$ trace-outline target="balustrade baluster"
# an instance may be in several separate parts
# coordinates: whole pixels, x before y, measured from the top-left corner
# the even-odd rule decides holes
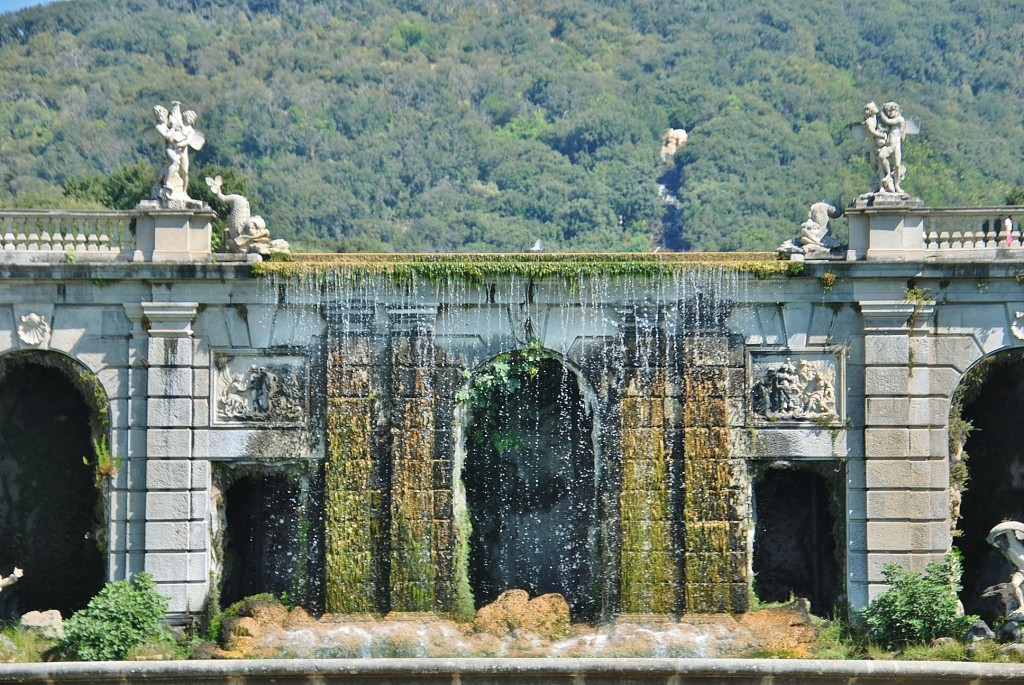
[[[13,217],[6,217],[4,222],[5,226],[4,238],[4,243],[3,247],[4,251],[13,251],[15,248],[15,236],[13,232],[13,225],[14,221]]]
[[[36,218],[32,218],[30,221],[27,249],[29,251],[38,251],[39,247],[38,243],[39,239],[38,232],[38,228],[40,220]]]
[[[15,243],[17,250],[22,251],[26,249],[27,241],[27,237],[25,233],[25,226],[27,219],[24,217],[17,218],[18,230]]]
[[[79,227],[78,233],[74,238],[76,252],[83,252],[87,251],[86,223],[86,219],[83,217],[79,219],[78,229]]]
[[[60,216],[54,217],[54,224],[51,236],[51,252],[63,252],[63,244],[62,229],[64,222],[64,217]]]

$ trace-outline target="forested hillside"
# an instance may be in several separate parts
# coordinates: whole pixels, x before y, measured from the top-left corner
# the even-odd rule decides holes
[[[778,0],[774,3],[630,0],[308,0],[73,0],[0,16],[0,207],[125,205],[148,191],[160,154],[152,106],[178,100],[195,111],[208,144],[193,156],[193,183],[214,172],[226,176],[225,192],[245,192],[273,232],[305,249],[360,251],[522,251],[540,237],[548,250],[769,250],[796,233],[810,203],[821,200],[848,202],[871,186],[864,144],[842,130],[859,119],[864,102],[898,100],[907,116],[921,120],[921,133],[905,142],[906,189],[933,205],[1003,203],[1024,181],[1024,2],[976,0],[892,0],[881,4],[839,0]],[[690,141],[666,164],[659,155],[661,135],[669,127],[687,129]]]

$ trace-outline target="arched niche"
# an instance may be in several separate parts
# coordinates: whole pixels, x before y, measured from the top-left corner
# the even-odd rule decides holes
[[[980,597],[987,587],[1008,581],[1014,569],[998,550],[986,542],[987,535],[993,526],[1006,519],[1024,522],[1024,422],[1019,418],[1020,408],[1024,406],[1024,349],[1001,351],[983,358],[965,373],[953,394],[949,421],[951,506],[955,528],[953,545],[962,553],[963,567],[961,600],[967,613],[976,613],[989,620],[997,616],[999,608],[995,600]]]
[[[287,465],[270,466],[247,464],[218,465],[215,470],[215,502],[219,544],[214,568],[219,578],[218,594],[221,607],[226,607],[246,597],[265,593],[280,597],[288,597],[289,601],[317,614],[323,612],[323,507],[319,471],[311,464],[300,462]]]
[[[831,616],[837,607],[843,579],[843,545],[837,541],[844,539],[844,469],[838,461],[806,461],[777,463],[755,469],[752,480],[755,523],[752,555],[753,587],[756,598],[763,602],[786,602],[791,596],[809,599],[812,612],[820,616]]]
[[[507,589],[525,589],[533,596],[557,591],[567,599],[574,619],[586,619],[598,616],[601,581],[598,559],[602,545],[598,493],[602,465],[596,439],[595,396],[576,369],[552,353],[535,349],[538,357],[524,366],[520,350],[500,355],[477,369],[462,392],[456,425],[462,427],[455,467],[454,509],[461,559],[456,559],[457,584],[462,590],[461,602],[473,601],[476,609],[491,602]],[[470,397],[482,378],[507,386],[505,391],[487,392]]]
[[[0,594],[0,614],[9,619],[30,610],[59,609],[64,616],[84,607],[105,583],[106,524],[105,493],[117,462],[109,457],[108,429],[109,402],[96,376],[73,360],[56,352],[30,351],[11,353],[0,358],[0,573],[8,575],[16,565],[24,570],[24,578]]]

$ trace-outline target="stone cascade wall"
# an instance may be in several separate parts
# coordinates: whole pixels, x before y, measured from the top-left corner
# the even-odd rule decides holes
[[[422,326],[394,333],[391,340],[392,400],[390,439],[391,478],[390,483],[390,607],[392,611],[409,612],[434,611],[437,607],[437,578],[441,571],[438,554],[445,553],[450,561],[450,521],[438,516],[451,501],[450,492],[434,492],[435,405],[437,394],[434,385],[433,372],[435,349],[429,324],[425,319]],[[440,541],[444,551],[437,549]]]
[[[381,466],[373,451],[374,379],[370,340],[366,337],[339,335],[329,339],[326,410],[327,456],[325,463],[325,605],[328,612],[351,613],[380,611],[385,603],[384,538],[383,504],[385,490]]]
[[[743,480],[735,475],[743,472],[743,461],[730,458],[727,398],[727,369],[723,366],[691,365],[685,368],[683,380],[683,439],[685,486],[683,521],[685,528],[684,576],[685,580],[685,612],[741,612],[747,610],[748,598],[746,548],[746,533],[749,523],[741,519],[738,509],[742,496]],[[717,341],[722,348],[728,343],[724,338]]]
[[[678,612],[680,600],[680,583],[676,536],[678,522],[673,517],[676,474],[672,467],[670,443],[666,439],[665,403],[666,397],[665,335],[658,327],[636,322],[626,330],[625,390],[620,402],[621,428],[619,449],[621,464],[621,485],[619,494],[621,536],[619,609],[625,614],[672,614]]]

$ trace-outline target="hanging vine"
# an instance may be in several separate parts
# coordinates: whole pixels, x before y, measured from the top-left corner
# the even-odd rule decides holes
[[[507,400],[522,387],[537,377],[540,372],[542,362],[552,357],[543,347],[540,339],[530,338],[525,348],[500,354],[484,369],[476,372],[464,371],[463,376],[468,383],[456,394],[456,401],[467,407],[473,420],[467,436],[473,445],[481,447],[489,438],[499,454],[520,447],[521,436],[514,430],[502,431],[500,413]]]

